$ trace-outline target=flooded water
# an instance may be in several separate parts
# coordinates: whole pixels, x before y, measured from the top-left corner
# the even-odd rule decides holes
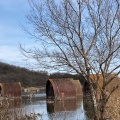
[[[25,109],[27,113],[27,114],[34,113],[36,114],[37,120],[87,120],[86,115],[85,117],[85,113],[83,109],[82,99],[80,98],[76,100],[68,100],[54,101],[50,102],[52,101],[46,101],[46,96],[43,92],[42,94],[35,94],[31,100],[29,99],[27,98],[29,97],[23,96],[23,98],[24,104],[22,105]]]

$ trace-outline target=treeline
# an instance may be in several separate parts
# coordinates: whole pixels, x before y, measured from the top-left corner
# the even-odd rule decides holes
[[[79,80],[82,85],[84,84],[84,80],[85,80],[83,76],[81,75],[83,74],[79,75],[66,73],[58,73],[60,72],[56,73],[50,74],[49,78],[53,79],[56,78],[73,78],[75,80]]]
[[[58,78],[72,78],[76,80],[80,80],[81,84],[85,83],[84,82],[84,77],[83,79],[82,75],[77,75],[65,73],[55,73],[48,75],[49,74],[45,71],[32,71],[25,68],[23,68],[15,66],[0,62],[0,82],[5,82],[3,83],[10,82],[19,82],[21,83],[23,87],[36,86],[45,86],[48,79],[51,78],[51,79]]]
[[[18,67],[4,63],[0,62],[0,82],[19,82],[21,83],[23,87],[36,86],[45,86],[46,82],[48,79],[48,73],[44,71],[40,71],[38,72],[29,70],[25,68]]]

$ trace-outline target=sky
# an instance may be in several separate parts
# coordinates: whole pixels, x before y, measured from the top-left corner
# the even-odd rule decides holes
[[[21,54],[19,46],[21,44],[27,46],[28,46],[32,45],[34,40],[30,38],[30,36],[22,29],[21,24],[24,26],[28,25],[27,24],[26,14],[29,12],[30,8],[28,2],[28,0],[0,0],[0,62],[8,63],[9,64],[18,66],[23,67],[28,67],[28,62],[32,62],[30,61],[29,61]]]

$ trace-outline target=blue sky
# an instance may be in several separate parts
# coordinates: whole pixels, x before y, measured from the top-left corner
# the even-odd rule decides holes
[[[10,64],[19,66],[24,67],[28,67],[27,64],[28,61],[24,61],[27,59],[25,58],[24,58],[20,52],[19,47],[20,42],[22,45],[29,46],[33,43],[32,41],[27,33],[25,33],[20,24],[24,25],[25,27],[27,24],[26,15],[29,11],[30,10],[29,5],[27,0],[0,0],[0,61],[3,62]]]

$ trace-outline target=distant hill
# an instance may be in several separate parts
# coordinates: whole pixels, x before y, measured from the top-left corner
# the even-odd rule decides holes
[[[80,80],[80,81],[83,86],[84,80],[84,79],[82,75],[76,75],[65,73],[58,73],[60,72],[51,74],[50,75],[49,77],[48,74],[46,71],[42,71],[38,72],[29,70],[28,69],[15,66],[0,62],[0,82],[5,82],[3,83],[12,82],[19,82],[21,83],[23,87],[38,86],[45,86],[48,79],[51,78],[51,79],[58,78],[72,78],[76,80]]]
[[[27,70],[29,69],[17,67],[15,66],[0,62],[0,82],[6,82],[4,83],[9,82],[21,82],[21,83],[23,87],[36,86],[45,86],[46,84],[47,79],[48,81],[48,76],[47,72],[43,71],[38,72]]]

